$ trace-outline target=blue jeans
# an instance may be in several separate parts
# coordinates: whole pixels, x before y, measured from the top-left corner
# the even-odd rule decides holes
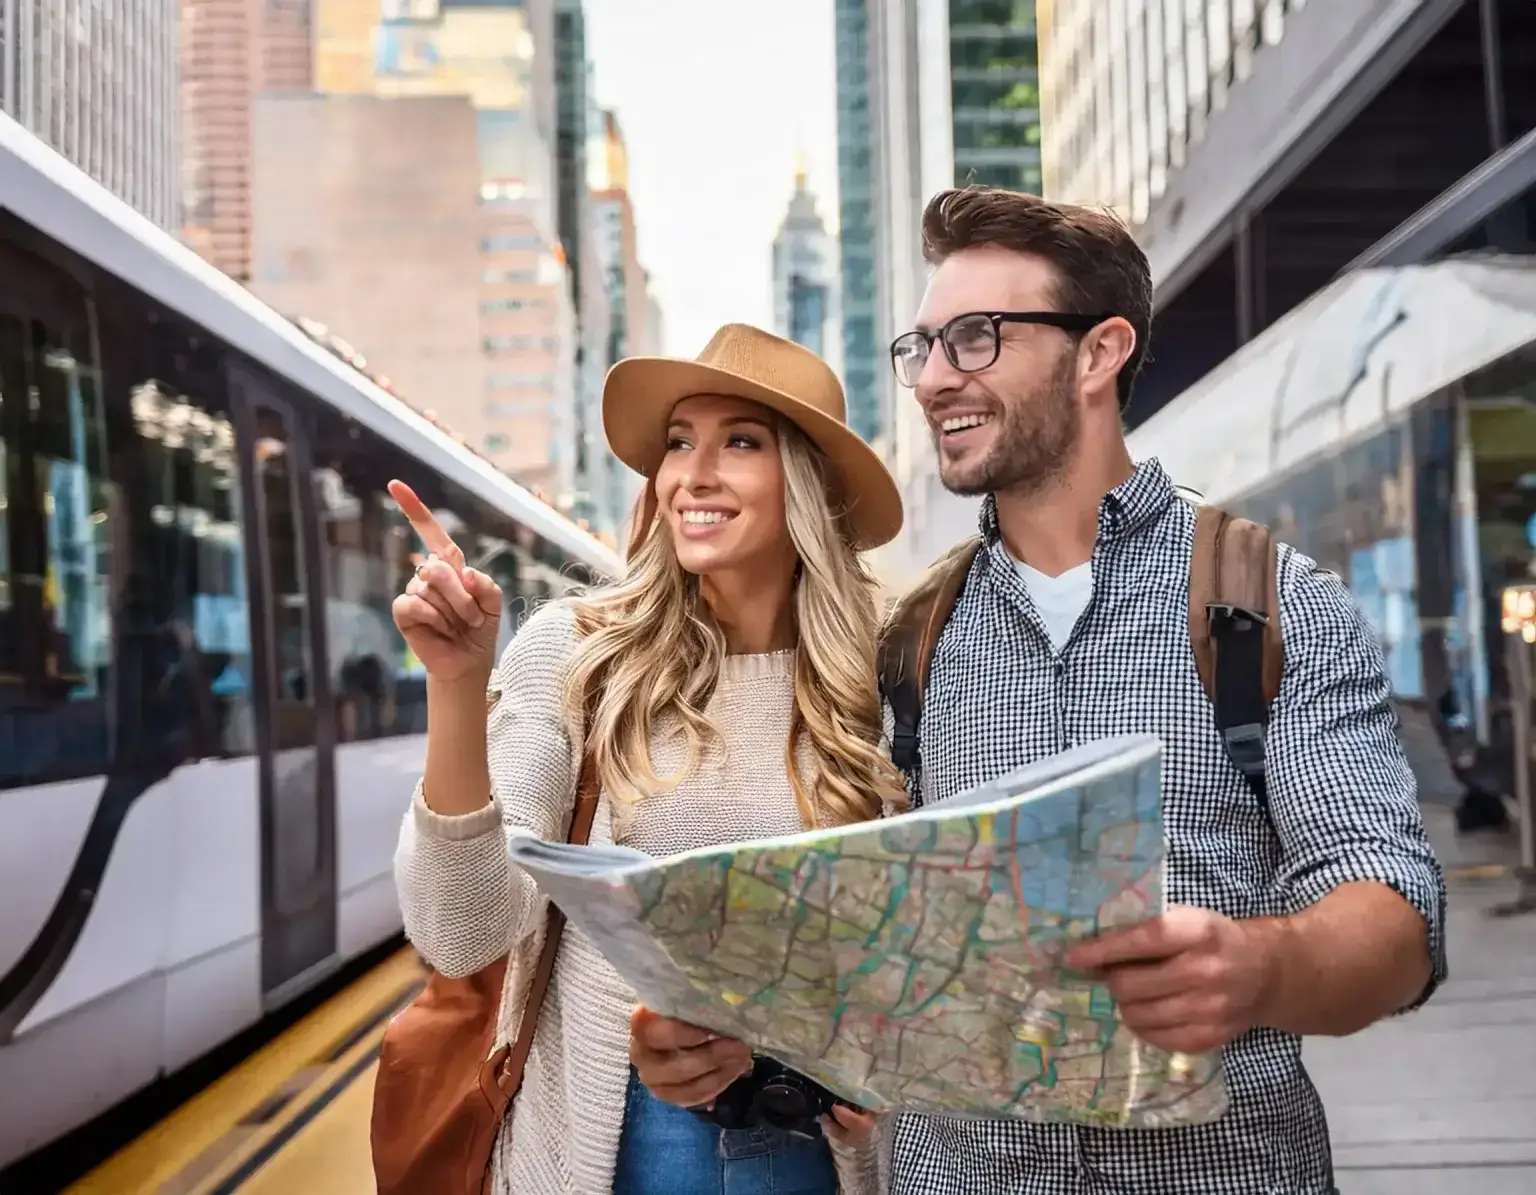
[[[722,1130],[688,1110],[657,1100],[631,1072],[614,1182],[614,1195],[837,1195],[837,1178],[829,1146],[825,1140],[811,1142],[769,1129]]]

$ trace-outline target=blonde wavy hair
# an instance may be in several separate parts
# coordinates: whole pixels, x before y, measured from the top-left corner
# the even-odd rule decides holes
[[[678,563],[667,524],[657,517],[649,486],[636,508],[626,575],[619,583],[586,594],[576,602],[577,647],[569,677],[568,699],[582,714],[597,775],[621,814],[645,796],[669,790],[696,767],[706,743],[720,734],[704,714],[727,654],[725,637],[701,596],[699,582]],[[883,805],[902,805],[906,796],[897,772],[879,748],[883,723],[876,679],[877,589],[838,514],[828,459],[794,424],[775,416],[785,480],[786,526],[799,559],[792,600],[795,630],[794,707],[786,756],[787,773],[805,825],[844,824],[878,817]],[[691,754],[684,774],[664,779],[657,775],[649,746],[659,725],[686,737]],[[806,735],[819,765],[811,792],[796,763],[796,746]]]

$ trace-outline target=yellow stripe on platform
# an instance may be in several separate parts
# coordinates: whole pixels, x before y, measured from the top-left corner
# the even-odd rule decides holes
[[[308,1015],[172,1112],[169,1116],[71,1187],[64,1195],[188,1195],[227,1170],[291,1113],[317,1083],[382,1037],[383,1022],[332,1060],[331,1055],[385,1006],[404,1004],[425,976],[414,950],[406,947]],[[263,1113],[276,1104],[273,1115]]]
[[[327,1195],[375,1195],[370,1130],[373,1085],[379,1048],[388,1022],[379,1024],[335,1059],[304,1092],[257,1132],[238,1144],[235,1151],[193,1188],[187,1195],[292,1195],[309,1192]]]

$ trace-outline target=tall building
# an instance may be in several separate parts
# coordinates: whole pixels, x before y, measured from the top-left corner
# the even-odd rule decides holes
[[[599,231],[596,251],[609,305],[608,340],[603,353],[605,369],[626,356],[655,355],[649,327],[653,317],[647,275],[640,263],[635,215],[629,192],[627,149],[616,114],[610,111],[602,115],[603,138],[599,148],[601,168],[594,170],[593,202]],[[621,527],[637,489],[639,479],[605,450],[599,412],[594,418],[594,473],[601,478],[593,487],[601,493],[602,517],[608,526]]]
[[[263,0],[260,9],[260,89],[270,91],[308,92],[314,89],[315,40],[313,23],[316,0]]]
[[[380,28],[383,9],[381,0],[314,0],[313,14],[314,40],[314,86],[319,92],[349,95],[372,94],[375,68],[375,41]]]
[[[476,226],[479,346],[485,368],[481,388],[458,400],[476,409],[444,416],[462,431],[499,466],[570,511],[579,461],[579,340],[567,248],[560,233],[555,162],[540,126],[535,36],[523,6],[491,0],[319,0],[315,23],[316,87],[327,93],[399,98],[455,96],[467,99],[475,114],[480,166]]]
[[[585,18],[581,0],[526,0],[527,16],[536,49],[531,84],[537,121],[548,142],[554,172],[558,231],[572,271],[572,296],[579,295],[578,277],[582,268],[582,228],[591,218],[588,184],[588,148],[592,135],[594,98],[589,94],[591,67],[586,51]]]
[[[251,217],[252,111],[261,65],[258,12],[248,0],[183,0],[181,31],[182,174],[181,237],[192,249],[237,281],[248,282],[251,275]]]
[[[947,17],[945,37],[938,45],[948,44],[950,120],[955,182],[1003,187],[1037,194],[1042,190],[1040,105],[1035,0],[950,0],[947,11],[936,9],[932,33],[937,38],[939,17]]]
[[[835,27],[839,216],[839,232],[843,370],[850,425],[864,438],[875,443],[887,429],[882,372],[887,369],[885,348],[879,338],[879,287],[876,263],[875,127],[872,120],[870,64],[872,30],[868,15],[872,0],[835,0]]]
[[[582,253],[583,229],[591,219],[586,158],[590,104],[587,89],[589,66],[586,49],[584,12],[580,0],[554,0],[554,33],[550,53],[553,60],[556,105],[555,134],[557,218],[560,237],[565,247],[574,297],[580,297],[579,279],[584,265]]]
[[[527,14],[535,48],[531,85],[534,112],[549,149],[554,193],[555,233],[564,249],[571,298],[576,312],[576,384],[575,417],[577,473],[582,475],[581,492],[590,496],[590,466],[586,446],[600,433],[588,417],[600,400],[607,329],[607,302],[600,269],[591,256],[600,240],[589,182],[588,150],[599,115],[591,82],[592,67],[586,51],[585,18],[581,0],[527,0]]]
[[[603,237],[593,186],[605,133],[604,113],[597,100],[593,63],[585,57],[583,35],[580,98],[583,104],[580,155],[564,163],[569,154],[556,153],[557,178],[564,166],[581,171],[574,207],[579,251],[568,277],[575,284],[576,356],[573,433],[575,458],[573,467],[572,512],[581,523],[597,527],[600,533],[617,532],[618,524],[613,511],[618,465],[607,449],[601,422],[601,394],[609,363],[608,353],[613,317],[609,281],[602,266],[600,248]],[[571,147],[574,132],[562,143],[557,136],[557,150]]]
[[[1035,0],[888,0],[869,6],[869,83],[876,171],[875,248],[881,291],[876,315],[879,342],[885,344],[911,325],[926,279],[918,232],[923,206],[935,192],[971,182],[1039,193],[1042,183]],[[890,405],[889,452],[909,513],[900,539],[880,554],[882,567],[891,581],[906,578],[975,528],[976,502],[949,496],[939,481],[929,430],[909,391],[897,388],[886,360],[882,360],[881,383]]]
[[[465,97],[386,99],[368,96],[303,96],[272,93],[256,99],[253,124],[253,291],[285,316],[316,320],[343,338],[412,405],[435,414],[479,447],[488,431],[482,408],[491,360],[483,351],[479,311],[482,301],[481,168],[476,112]],[[506,283],[506,293],[531,293],[533,286],[519,281]]]
[[[634,345],[634,352],[639,355],[663,355],[667,353],[664,313],[659,299],[652,288],[648,271],[646,277],[646,320],[643,338]]]
[[[1041,1],[1041,30],[1048,194],[1059,199],[1110,204],[1130,223],[1151,261],[1158,301],[1149,362],[1127,416],[1132,425],[1144,421],[1348,268],[1377,264],[1412,264],[1455,249],[1482,247],[1529,253],[1536,221],[1530,181],[1536,176],[1536,8],[1526,0],[1326,0],[1268,0],[1190,5],[1170,0],[1127,0],[1110,6]]]
[[[550,241],[541,205],[528,199],[517,182],[486,182],[481,190],[479,320],[486,371],[476,444],[499,468],[546,495],[569,514],[574,475],[575,321],[560,244]],[[467,412],[455,424],[465,431],[476,424]]]
[[[259,6],[247,0],[182,0],[180,38],[182,141],[181,235],[183,240],[205,258],[241,283],[250,278],[252,110],[255,96],[263,91],[309,93],[313,88],[312,0],[267,0]]]
[[[180,0],[7,0],[0,8],[0,108],[154,222],[173,231],[179,224],[181,196]]]
[[[798,167],[788,208],[771,248],[771,273],[773,289],[774,331],[822,356],[841,375],[842,351],[837,269],[838,249],[817,209],[815,196],[808,190],[804,165]]]

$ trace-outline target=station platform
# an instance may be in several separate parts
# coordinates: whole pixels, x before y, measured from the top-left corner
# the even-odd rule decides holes
[[[65,1191],[71,1195],[374,1195],[369,1135],[373,1075],[383,1034],[391,1017],[420,990],[426,974],[413,949],[403,949],[298,1022],[170,1114],[166,1119]]]
[[[1536,1194],[1536,915],[1498,919],[1488,911],[1513,895],[1514,842],[1506,836],[1458,838],[1447,805],[1426,802],[1425,817],[1449,878],[1451,979],[1425,1009],[1346,1039],[1311,1039],[1304,1058],[1323,1095],[1332,1125],[1340,1195],[1441,1195],[1458,1190],[1484,1195]],[[368,1137],[373,1077],[380,1042],[390,1016],[418,991],[425,975],[414,952],[406,948],[314,1011],[68,1190],[68,1195],[374,1195]]]
[[[1447,874],[1449,980],[1423,1009],[1346,1039],[1308,1039],[1303,1058],[1323,1097],[1331,1126],[1339,1195],[1536,1195],[1536,914],[1498,918],[1493,911],[1514,899],[1517,850],[1513,835],[1458,837],[1447,805],[1424,803],[1427,828]]]

